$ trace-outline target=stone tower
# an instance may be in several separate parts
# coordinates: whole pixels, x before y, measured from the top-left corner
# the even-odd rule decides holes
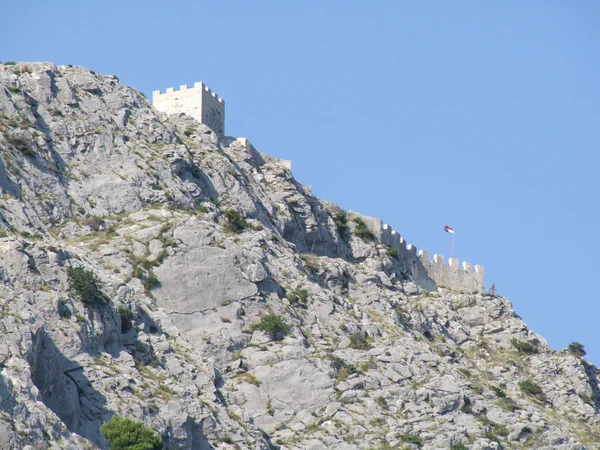
[[[190,88],[186,85],[181,85],[179,91],[175,91],[174,88],[167,88],[163,95],[160,90],[153,91],[152,96],[152,102],[154,107],[160,111],[169,114],[185,113],[212,129],[220,137],[224,136],[225,106],[225,102],[201,82],[197,82]]]

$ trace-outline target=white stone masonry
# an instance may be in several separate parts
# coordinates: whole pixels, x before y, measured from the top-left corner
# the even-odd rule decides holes
[[[461,268],[459,265],[459,260],[455,258],[449,258],[448,265],[444,265],[444,255],[435,254],[431,262],[428,251],[422,250],[417,253],[417,248],[411,244],[407,244],[400,234],[393,230],[389,225],[385,224],[379,219],[363,215],[350,211],[349,216],[360,216],[368,227],[382,244],[397,249],[399,254],[399,259],[404,262],[414,281],[425,289],[433,291],[442,286],[458,291],[469,292],[484,292],[484,266],[475,265],[475,271],[472,270],[472,263],[464,261]]]
[[[191,88],[186,85],[181,85],[179,91],[175,91],[174,88],[168,88],[163,95],[160,90],[153,91],[152,96],[153,106],[160,111],[169,114],[173,114],[184,113],[190,116],[209,127],[217,134],[221,137],[224,136],[225,114],[225,101],[201,82],[197,82]]]

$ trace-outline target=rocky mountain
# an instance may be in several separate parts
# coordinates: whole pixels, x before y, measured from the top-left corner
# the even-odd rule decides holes
[[[257,151],[246,139],[218,138],[209,128],[184,115],[167,116],[155,111],[141,92],[122,85],[116,77],[100,75],[83,68],[42,63],[0,64],[0,449],[108,449],[99,427],[115,415],[141,420],[161,434],[166,449],[585,449],[600,448],[598,370],[575,352],[553,350],[520,319],[507,299],[484,292],[464,293],[441,287],[428,292],[413,281],[402,258],[381,243],[362,218],[314,196],[310,189],[295,180],[286,162]]]

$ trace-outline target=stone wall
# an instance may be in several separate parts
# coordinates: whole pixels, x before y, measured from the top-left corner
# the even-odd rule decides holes
[[[160,90],[153,91],[152,95],[153,99],[153,106],[160,111],[169,114],[185,113],[209,127],[220,136],[224,136],[225,106],[225,101],[213,92],[201,82],[197,82],[191,88],[186,85],[181,85],[179,91],[175,91],[174,88],[168,88],[163,95]]]
[[[476,265],[473,272],[471,263],[466,261],[459,265],[459,260],[455,258],[450,258],[446,266],[443,255],[435,254],[432,262],[428,251],[422,250],[417,253],[417,248],[411,244],[407,244],[400,234],[395,231],[388,225],[383,223],[380,219],[362,215],[350,211],[349,216],[360,216],[368,227],[382,244],[397,249],[399,261],[403,262],[413,280],[425,289],[432,291],[442,286],[458,291],[471,292],[484,292],[484,266]]]

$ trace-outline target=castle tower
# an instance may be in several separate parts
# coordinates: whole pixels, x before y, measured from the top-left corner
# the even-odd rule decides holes
[[[201,82],[196,82],[191,89],[186,85],[181,85],[179,91],[175,91],[174,88],[167,88],[166,92],[162,95],[160,90],[153,91],[152,96],[152,102],[154,107],[160,111],[169,114],[185,113],[212,129],[219,136],[224,136],[225,107],[225,102]]]

